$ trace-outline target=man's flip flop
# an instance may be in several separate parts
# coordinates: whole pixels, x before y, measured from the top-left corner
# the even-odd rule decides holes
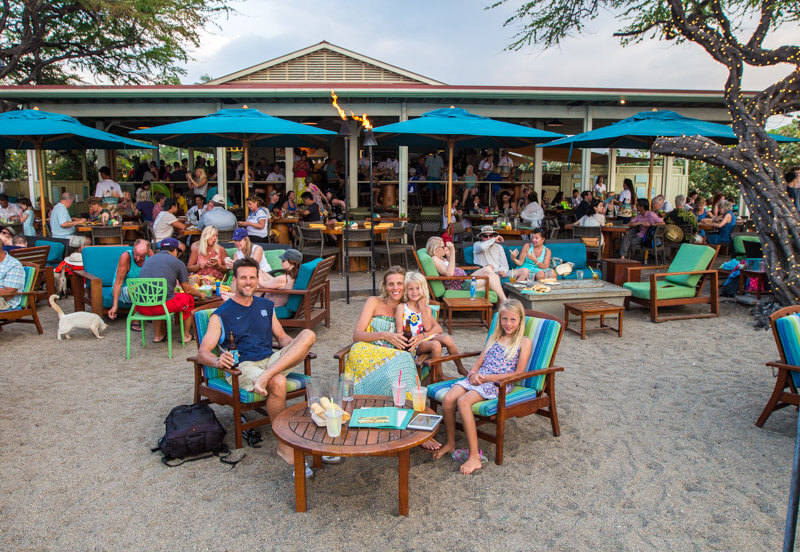
[[[305,464],[305,475],[306,479],[308,479],[313,477],[314,473],[311,467],[307,464]],[[292,479],[296,478],[295,477],[295,471],[293,467],[292,472]]]
[[[455,449],[451,455],[452,458],[456,460],[460,463],[464,463],[469,457],[469,449]],[[482,464],[488,461],[483,452],[482,449],[479,449],[479,456]]]
[[[159,340],[153,339],[152,343],[162,343],[166,342],[166,337],[163,338]]]

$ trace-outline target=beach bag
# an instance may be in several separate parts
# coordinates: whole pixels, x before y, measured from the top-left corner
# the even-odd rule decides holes
[[[650,226],[647,230],[645,235],[642,239],[642,246],[646,248],[652,248],[656,245],[654,239],[656,228],[655,226]]]
[[[581,240],[583,244],[587,247],[599,247],[600,243],[600,238],[598,237],[581,237]]]
[[[152,449],[152,452],[159,451],[163,454],[162,463],[170,467],[174,467],[183,463],[215,456],[219,456],[222,462],[235,465],[236,462],[226,461],[225,457],[231,453],[223,442],[226,433],[212,410],[207,404],[197,403],[192,405],[182,405],[174,407],[165,419],[166,433],[158,440],[158,446]],[[173,460],[193,456],[178,463],[169,463]]]

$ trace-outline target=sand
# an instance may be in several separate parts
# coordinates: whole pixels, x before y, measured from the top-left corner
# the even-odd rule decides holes
[[[75,331],[71,341],[56,341],[56,314],[42,302],[40,308],[45,334],[40,337],[32,326],[13,324],[0,332],[3,377],[0,446],[0,548],[7,550],[105,550],[380,549],[431,550],[475,548],[525,550],[777,550],[782,544],[797,413],[791,408],[774,413],[762,430],[753,425],[775,382],[764,362],[778,358],[771,333],[754,330],[745,307],[723,302],[720,318],[652,324],[640,308],[626,313],[623,339],[611,333],[594,334],[584,341],[572,334],[565,335],[556,362],[566,368],[556,381],[561,437],[553,437],[547,419],[532,416],[507,422],[504,465],[494,465],[494,446],[480,442],[491,461],[474,476],[460,476],[457,463],[448,457],[437,462],[420,450],[412,451],[409,517],[398,517],[396,460],[384,458],[353,459],[319,470],[308,486],[308,513],[295,513],[291,468],[274,456],[275,438],[266,427],[262,448],[245,447],[246,457],[233,469],[212,458],[169,469],[150,451],[164,431],[163,419],[172,407],[192,401],[193,374],[185,358],[197,349],[193,342],[183,351],[177,342],[171,361],[164,345],[134,343],[132,360],[124,360],[124,323],[114,322],[99,341],[86,331]],[[343,300],[334,301],[332,327],[319,326],[313,373],[332,376],[337,372],[332,353],[349,341],[363,298],[346,305]],[[462,350],[471,350],[486,337],[482,330],[455,329],[454,336]],[[216,408],[230,445],[233,441],[230,409]],[[60,304],[70,313],[70,300]]]

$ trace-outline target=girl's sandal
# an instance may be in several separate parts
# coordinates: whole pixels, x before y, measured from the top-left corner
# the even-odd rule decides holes
[[[451,455],[452,458],[463,464],[469,457],[469,449],[455,449]],[[482,463],[486,463],[488,460],[481,449],[479,449],[479,456]]]

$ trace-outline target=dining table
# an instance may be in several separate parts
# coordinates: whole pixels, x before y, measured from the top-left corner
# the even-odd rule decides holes
[[[336,266],[337,270],[341,270],[343,264],[344,254],[344,250],[343,246],[344,242],[343,236],[344,232],[343,226],[337,226],[333,227],[327,227],[322,230],[323,235],[335,237],[340,254]],[[368,258],[364,257],[350,257],[349,262],[349,268],[350,272],[368,272],[370,269],[370,263]],[[381,227],[376,225],[374,229],[375,240],[376,244],[380,241],[389,229],[385,226]],[[370,242],[348,240],[353,247],[365,247]],[[356,229],[365,229],[365,225],[361,224]]]
[[[290,231],[290,225],[298,223],[300,219],[297,217],[273,217],[270,222],[272,228],[277,234],[277,243],[282,244],[291,244],[292,242]]]

